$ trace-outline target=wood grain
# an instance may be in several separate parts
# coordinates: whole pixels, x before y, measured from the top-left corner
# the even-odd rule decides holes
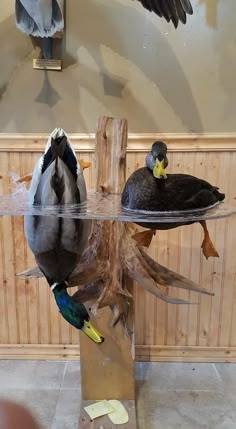
[[[110,309],[107,307],[99,311],[99,316],[96,322],[97,327],[106,340],[101,344],[94,343],[82,333],[80,334],[81,356],[81,380],[82,396],[83,400],[112,399],[135,400],[135,392],[134,363],[132,356],[132,349],[129,337],[127,337],[120,323],[111,329],[112,315]],[[127,127],[127,121],[123,120],[104,117],[100,117],[98,121],[96,141],[96,153],[97,167],[96,188],[98,192],[120,193],[125,183],[126,165]],[[105,273],[107,284],[111,285],[111,293],[113,292],[111,301],[112,305],[116,304],[115,297],[115,292],[121,280],[122,270],[119,250],[120,230],[120,222],[114,222],[106,221],[102,223],[102,232],[103,242],[107,249],[106,254],[109,261],[109,272]],[[86,423],[80,427],[90,427]]]

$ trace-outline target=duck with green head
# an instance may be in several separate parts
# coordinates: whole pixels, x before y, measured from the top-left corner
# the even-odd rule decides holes
[[[92,325],[89,319],[89,315],[84,305],[71,297],[67,291],[69,278],[79,261],[88,244],[88,238],[90,231],[90,221],[86,220],[53,216],[33,216],[28,215],[24,217],[25,233],[28,243],[35,257],[37,264],[45,276],[52,291],[61,314],[73,326],[80,329],[94,341],[100,344],[104,340],[102,336]],[[82,169],[77,160],[69,139],[63,129],[57,127],[49,137],[44,153],[35,166],[29,191],[29,203],[34,205],[47,206],[59,206],[83,203],[87,197],[86,188]]]

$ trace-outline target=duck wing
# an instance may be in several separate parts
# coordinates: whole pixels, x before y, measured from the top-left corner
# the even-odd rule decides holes
[[[193,9],[190,0],[138,0],[142,4],[144,8],[156,14],[160,17],[164,17],[167,22],[172,21],[176,29],[177,28],[180,20],[184,24],[186,24],[187,14],[192,15],[193,13]]]

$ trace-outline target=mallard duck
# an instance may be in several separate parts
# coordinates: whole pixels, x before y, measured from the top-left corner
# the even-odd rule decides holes
[[[180,20],[184,24],[186,24],[186,14],[192,15],[193,11],[192,6],[189,0],[138,0],[142,4],[144,8],[156,14],[160,17],[164,17],[167,22],[172,21],[176,29]]]
[[[72,325],[81,330],[95,342],[100,342],[104,340],[100,333],[93,327],[89,319],[89,315],[83,304],[73,300],[67,291],[69,277],[79,262],[83,252],[87,246],[90,229],[90,221],[86,220],[59,217],[55,216],[32,216],[26,215],[24,221],[26,239],[40,269],[46,278],[55,298],[56,302],[63,317]],[[35,166],[30,187],[28,192],[30,204],[43,206],[54,205],[78,204],[86,200],[86,187],[82,169],[77,161],[75,153],[65,132],[60,128],[56,128],[50,136],[44,153]]]
[[[206,208],[225,199],[225,195],[219,192],[218,188],[203,180],[193,176],[185,174],[166,174],[165,170],[168,165],[167,148],[165,142],[157,141],[153,143],[151,150],[146,157],[146,166],[137,170],[130,176],[125,185],[122,195],[121,202],[124,207],[137,210],[160,211],[180,211]],[[203,252],[206,258],[210,256],[219,256],[210,239],[205,220],[200,222],[204,230],[204,239],[202,245]],[[138,224],[152,230],[167,230],[180,226],[195,223],[188,221],[179,223],[140,223]],[[149,242],[148,236],[143,233],[138,233],[133,237],[140,243]],[[153,232],[149,236],[151,240]]]

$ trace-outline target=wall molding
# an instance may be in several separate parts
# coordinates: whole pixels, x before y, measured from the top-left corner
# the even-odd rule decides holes
[[[128,152],[147,152],[154,140],[165,140],[168,144],[168,150],[171,152],[207,152],[236,151],[236,132],[234,133],[212,133],[196,134],[192,133],[180,134],[167,133],[157,134],[152,134],[148,133],[144,134],[129,134],[128,143]],[[44,149],[49,134],[6,134],[2,133],[0,136],[0,152],[42,152]],[[76,151],[83,152],[94,152],[95,146],[95,134],[68,134]]]
[[[192,346],[158,346],[136,345],[136,361],[144,361],[187,362],[236,362],[236,347],[214,347]],[[0,360],[9,359],[13,359],[18,360],[22,359],[29,360],[78,360],[80,356],[80,350],[79,345],[63,345],[31,344],[0,344]]]

